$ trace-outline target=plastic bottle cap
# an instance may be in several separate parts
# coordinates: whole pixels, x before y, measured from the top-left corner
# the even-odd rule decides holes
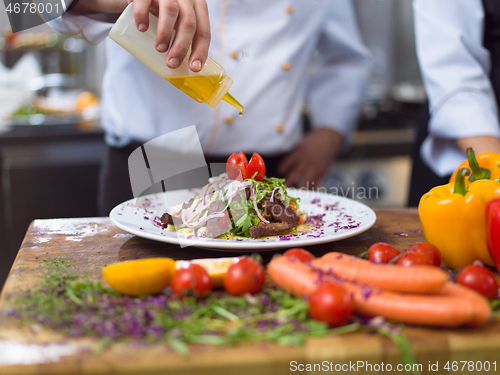
[[[210,97],[206,99],[205,103],[211,107],[213,108],[222,100],[223,96],[227,93],[233,82],[233,80],[228,76],[226,76],[221,82],[218,88],[214,91]]]

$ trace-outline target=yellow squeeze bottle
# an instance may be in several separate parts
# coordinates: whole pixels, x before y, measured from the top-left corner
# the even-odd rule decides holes
[[[189,69],[188,61],[191,50],[190,48],[185,58],[179,67],[171,70],[166,64],[166,53],[160,53],[153,47],[158,23],[158,18],[149,13],[149,28],[145,33],[137,30],[133,15],[133,1],[127,7],[120,16],[110,32],[109,37],[116,42],[166,80],[198,102],[205,103],[213,108],[222,100],[232,105],[238,109],[241,117],[244,108],[228,91],[233,81],[225,72],[224,68],[209,57],[200,72],[194,72]]]

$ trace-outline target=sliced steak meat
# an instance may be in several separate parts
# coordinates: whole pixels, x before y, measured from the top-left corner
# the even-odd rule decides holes
[[[182,206],[182,210],[189,208],[193,203],[194,202],[194,198],[195,197],[191,198],[188,202],[183,204]]]
[[[271,236],[285,234],[289,233],[293,227],[291,224],[283,222],[267,223],[262,222],[255,226],[250,227],[249,231],[252,238],[258,238],[262,236]]]
[[[291,208],[286,206],[280,202],[276,201],[272,202],[268,199],[264,199],[261,204],[266,213],[270,214],[272,219],[277,222],[287,223],[291,225],[291,227],[295,227],[298,225],[300,218]]]
[[[163,227],[163,228],[167,228],[168,225],[174,225],[179,227],[182,226],[182,222],[180,222],[180,218],[176,215],[176,220],[177,222],[175,224],[172,215],[168,213],[164,213],[160,218],[160,221]],[[182,206],[182,210],[186,209],[191,206],[195,198],[191,198],[188,202],[183,204]]]
[[[224,212],[225,216],[221,218],[218,217],[209,219],[207,222],[206,230],[206,234],[208,238],[215,238],[222,234],[226,232],[230,229],[230,223],[229,214],[227,210]],[[210,204],[208,211],[208,216],[216,212],[221,212],[225,206],[224,202],[220,201],[215,201]]]
[[[160,221],[161,222],[163,227],[165,228],[169,225],[174,225],[174,224],[172,216],[168,213],[165,213],[161,216]]]

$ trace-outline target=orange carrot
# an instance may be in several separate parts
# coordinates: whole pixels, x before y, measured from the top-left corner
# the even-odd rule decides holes
[[[427,294],[406,294],[376,289],[368,292],[359,285],[348,282],[341,284],[348,290],[352,292],[354,297],[355,310],[360,314],[372,317],[377,316],[382,316],[387,319],[409,324],[443,327],[456,327],[468,324],[474,319],[474,309],[472,305],[463,303],[460,299],[449,295]]]
[[[378,287],[390,291],[409,293],[427,293],[432,292],[443,286],[449,278],[446,272],[434,266],[425,266],[403,267],[391,264],[376,264],[366,260],[357,257],[336,252],[332,252],[324,255],[323,257],[313,260],[311,264],[314,268],[318,268],[325,272],[331,273],[335,276],[351,281]]]
[[[321,283],[321,275],[317,272],[313,271],[311,267],[301,262],[294,258],[281,256],[273,258],[267,267],[267,271],[270,278],[278,287],[296,296],[307,296],[316,290],[317,286]]]
[[[381,316],[388,319],[411,324],[445,327],[455,327],[468,324],[476,325],[485,324],[491,315],[491,311],[488,306],[481,305],[479,310],[475,306],[478,301],[478,297],[448,283],[435,294],[419,294],[397,293],[349,281],[342,281],[308,265],[285,257],[277,257],[272,260],[268,266],[268,272],[272,281],[281,288],[299,296],[306,296],[312,293],[321,282],[333,282],[341,285],[352,294],[356,313],[368,316]]]
[[[485,324],[492,318],[492,311],[487,299],[475,291],[461,285],[451,282],[447,282],[443,287],[439,289],[437,293],[443,295],[451,295],[462,300],[464,304],[468,303],[473,307],[474,315],[470,325],[475,326],[480,326]]]

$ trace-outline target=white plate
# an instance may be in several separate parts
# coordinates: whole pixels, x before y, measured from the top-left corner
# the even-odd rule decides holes
[[[158,223],[159,218],[165,211],[165,207],[171,207],[187,201],[194,196],[196,190],[179,190],[145,196],[140,203],[144,208],[138,207],[135,199],[130,200],[115,207],[110,214],[110,218],[114,225],[125,231],[144,238],[185,246],[194,246],[218,250],[232,251],[257,250],[268,250],[313,245],[335,241],[355,236],[371,228],[376,220],[376,216],[372,209],[365,205],[354,200],[316,191],[301,190],[290,188],[287,190],[291,196],[300,198],[299,208],[308,214],[317,225],[312,224],[313,228],[301,234],[278,236],[261,239],[217,239],[193,237],[188,239],[180,237],[178,233],[163,229]],[[322,216],[322,220],[318,222],[318,216]]]

